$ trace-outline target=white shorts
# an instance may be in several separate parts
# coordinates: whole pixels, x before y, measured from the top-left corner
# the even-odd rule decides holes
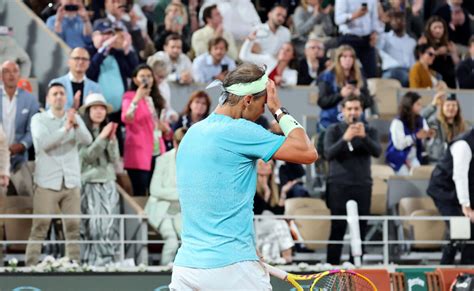
[[[203,269],[173,266],[172,276],[172,280],[169,286],[171,291],[187,291],[191,290],[196,291],[226,290],[241,291],[265,291],[272,290],[268,271],[257,261],[244,261],[220,268]]]

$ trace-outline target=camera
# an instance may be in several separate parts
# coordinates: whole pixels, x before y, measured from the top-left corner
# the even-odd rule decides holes
[[[71,12],[77,11],[79,10],[79,6],[77,5],[71,4],[66,5],[64,7],[65,11],[73,11]]]

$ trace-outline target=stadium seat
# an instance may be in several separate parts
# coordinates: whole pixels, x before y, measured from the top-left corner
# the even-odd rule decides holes
[[[390,120],[394,118],[397,114],[398,105],[397,98],[397,90],[402,87],[400,81],[393,79],[369,78],[367,81],[370,94],[374,96],[379,108],[379,114],[380,118],[386,120]]]
[[[442,291],[446,290],[446,291],[450,290],[450,287],[453,282],[459,274],[463,273],[467,273],[474,274],[474,270],[471,268],[472,269],[464,268],[437,268],[435,272],[435,273],[439,275],[439,279],[441,288]]]
[[[304,216],[321,215],[330,215],[330,211],[323,200],[315,198],[292,198],[285,201],[285,215],[300,215]],[[306,220],[296,219],[295,223],[304,240],[327,240],[329,239],[331,223],[330,220]],[[307,248],[313,250],[322,249],[326,247],[326,244],[305,244]]]
[[[437,221],[407,220],[402,223],[404,236],[415,241],[432,240],[443,240],[444,238],[446,227],[444,221]],[[433,201],[430,197],[405,197],[400,200],[399,205],[399,216],[409,216],[413,217],[418,216],[438,216],[440,215]],[[412,247],[418,249],[432,249],[439,248],[441,244],[432,244],[418,243],[414,242]]]
[[[440,279],[440,277],[438,273],[436,272],[425,272],[426,277],[427,279],[427,283],[428,291],[443,291],[445,290],[441,288]]]
[[[371,174],[372,178],[380,178],[386,181],[390,178],[388,177],[395,175],[394,170],[389,166],[385,164],[386,165],[382,165],[375,164],[371,165]]]
[[[426,179],[430,179],[431,178],[431,174],[434,169],[435,166],[433,165],[421,165],[423,166],[416,167],[412,169],[412,176],[418,178]]]
[[[356,270],[356,272],[368,278],[376,286],[378,291],[391,291],[390,276],[387,270],[385,269],[358,269],[360,270]]]
[[[375,177],[377,178],[373,178],[372,193],[371,203],[371,207],[370,211],[371,215],[385,215],[387,212],[387,191],[388,189],[387,182],[383,179],[379,177]]]

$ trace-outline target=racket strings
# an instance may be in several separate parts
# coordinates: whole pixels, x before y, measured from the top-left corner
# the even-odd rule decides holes
[[[369,283],[363,278],[355,274],[347,272],[336,272],[338,273],[329,274],[322,277],[313,284],[312,290],[317,291],[372,291],[374,290],[371,284]]]

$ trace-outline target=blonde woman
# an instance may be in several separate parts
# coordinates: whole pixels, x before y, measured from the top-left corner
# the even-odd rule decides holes
[[[450,142],[457,136],[468,129],[462,116],[460,104],[455,94],[446,95],[444,92],[440,92],[435,95],[431,104],[422,111],[422,115],[427,121],[429,127],[435,131],[435,136],[426,144],[429,161],[435,163],[442,158]]]
[[[364,109],[372,106],[374,102],[368,91],[366,83],[362,75],[359,63],[358,64],[355,51],[351,46],[343,45],[336,50],[333,66],[323,73],[318,79],[319,96],[318,100],[318,104],[322,109],[320,117],[319,129],[323,130],[332,124],[342,121],[341,107],[340,104],[342,100],[352,95],[359,97],[363,104]]]

